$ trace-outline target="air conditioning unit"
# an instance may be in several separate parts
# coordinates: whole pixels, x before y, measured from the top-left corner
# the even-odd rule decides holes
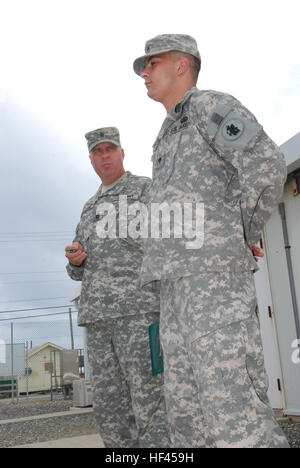
[[[90,382],[88,382],[83,379],[79,380],[75,380],[73,383],[73,406],[76,407],[82,407],[80,408],[92,406],[93,402],[93,395],[91,386]]]

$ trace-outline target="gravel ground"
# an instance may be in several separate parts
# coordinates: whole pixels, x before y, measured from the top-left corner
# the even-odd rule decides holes
[[[36,420],[0,425],[0,448],[10,447],[27,444],[63,438],[72,437],[97,433],[97,427],[94,418],[93,413],[79,415],[75,415],[70,412],[70,415],[59,417],[53,417],[41,420]],[[68,411],[72,405],[71,401],[44,401],[40,402],[33,402],[14,404],[1,402],[0,409],[0,421],[6,419],[13,419],[65,411]]]
[[[37,401],[21,402],[17,403],[5,402],[2,400],[0,403],[0,420],[20,418],[52,413],[59,412],[68,411],[73,404],[70,400]]]
[[[287,437],[290,444],[291,448],[300,448],[300,422],[294,422],[290,419],[288,419],[285,421],[280,422],[280,424]]]
[[[47,441],[70,437],[92,434],[96,433],[97,431],[92,415],[86,414],[87,415],[71,416],[60,418],[51,418],[44,420],[37,420],[19,423],[10,424],[0,427],[0,447],[2,448]]]
[[[53,417],[42,420],[34,420],[26,422],[12,423],[0,425],[0,448],[11,447],[19,445],[27,444],[68,437],[73,437],[97,433],[97,427],[94,418],[93,413],[78,415],[73,415],[71,411],[69,415],[62,417]],[[66,411],[72,406],[72,401],[38,401],[15,404],[1,402],[0,407],[0,420],[20,418],[44,414]],[[283,419],[280,424],[287,437],[292,448],[300,448],[300,421],[296,422],[288,418]]]

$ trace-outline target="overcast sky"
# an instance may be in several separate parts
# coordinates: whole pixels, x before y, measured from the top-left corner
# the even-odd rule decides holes
[[[71,241],[84,203],[97,189],[99,182],[90,165],[84,135],[88,131],[104,126],[118,126],[126,158],[126,169],[136,174],[151,176],[151,148],[165,116],[164,108],[159,104],[149,100],[142,80],[134,74],[132,66],[134,59],[143,54],[145,41],[161,33],[188,33],[197,40],[202,59],[202,68],[198,84],[200,89],[214,89],[232,94],[253,112],[276,143],[281,144],[299,132],[300,84],[300,5],[299,0],[253,0],[249,2],[238,0],[154,0],[147,2],[140,0],[106,2],[89,0],[8,0],[0,0],[0,148],[1,152],[0,193],[1,222],[0,231],[0,311],[67,305],[69,292],[76,286],[65,274],[64,246]],[[59,321],[68,318],[64,315],[47,318],[43,329],[29,330],[24,320],[15,320],[20,340],[33,339],[33,345],[46,341],[63,342],[55,339],[62,333]],[[0,319],[47,313],[47,310],[0,314]],[[0,336],[7,336],[9,322],[0,322]]]

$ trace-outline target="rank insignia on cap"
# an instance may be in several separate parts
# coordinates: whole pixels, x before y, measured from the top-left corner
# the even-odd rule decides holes
[[[232,119],[228,121],[227,121],[223,127],[223,135],[226,140],[230,140],[231,141],[236,140],[242,136],[245,127],[244,123],[240,120],[236,119]]]

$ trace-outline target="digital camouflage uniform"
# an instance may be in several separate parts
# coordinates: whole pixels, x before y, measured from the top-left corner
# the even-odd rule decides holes
[[[165,393],[172,447],[288,447],[286,439],[276,421],[267,397],[267,384],[259,326],[253,273],[257,268],[251,249],[260,237],[262,228],[279,201],[286,177],[286,168],[283,155],[250,112],[231,96],[213,91],[201,91],[193,87],[171,111],[165,120],[153,148],[153,183],[150,193],[150,204],[202,204],[204,211],[203,235],[200,244],[192,243],[190,238],[148,238],[145,243],[145,251],[142,269],[142,284],[160,283],[161,313],[160,331],[164,357],[165,379]],[[168,50],[168,41],[175,37],[167,35],[150,41],[150,50],[146,47],[146,53],[154,55]],[[145,57],[135,61],[135,72],[140,73]],[[195,226],[197,220],[194,215],[193,222]]]
[[[163,374],[152,376],[148,329],[150,325],[159,320],[159,296],[151,289],[141,291],[139,287],[139,276],[143,253],[143,243],[141,239],[135,240],[129,238],[101,239],[97,232],[97,224],[100,220],[99,209],[103,203],[109,203],[115,206],[117,215],[119,208],[119,196],[127,197],[128,206],[139,201],[144,202],[151,182],[148,178],[136,176],[127,171],[116,185],[103,194],[101,189],[85,204],[74,240],[80,242],[87,257],[82,266],[67,265],[68,274],[73,279],[82,283],[78,320],[78,324],[87,328],[88,349],[94,395],[94,411],[101,436],[106,447],[168,447],[169,441],[165,425],[166,419],[163,391]]]

